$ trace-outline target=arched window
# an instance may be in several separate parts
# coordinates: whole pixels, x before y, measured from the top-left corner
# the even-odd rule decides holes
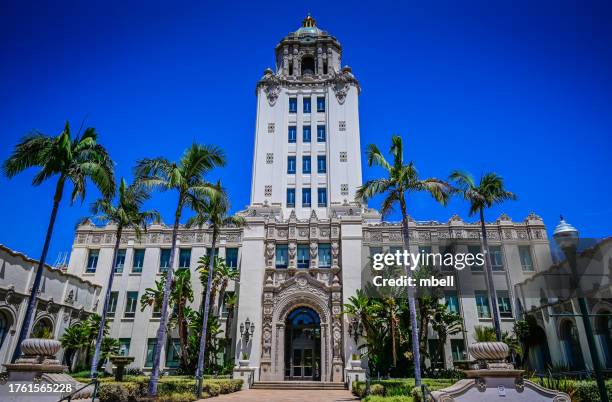
[[[314,75],[315,73],[315,65],[314,58],[311,56],[306,56],[302,59],[301,68],[301,74],[302,76],[309,75]]]
[[[50,319],[46,318],[41,318],[34,326],[31,332],[31,338],[36,338],[53,339],[53,325]]]
[[[9,316],[5,313],[0,311],[0,349],[1,349],[4,343],[4,341],[8,333],[10,326],[10,320]]]

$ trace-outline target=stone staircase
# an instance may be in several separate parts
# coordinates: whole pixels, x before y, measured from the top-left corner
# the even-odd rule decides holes
[[[312,381],[263,381],[261,382],[254,382],[251,387],[253,389],[283,390],[343,390],[348,389],[344,383]]]

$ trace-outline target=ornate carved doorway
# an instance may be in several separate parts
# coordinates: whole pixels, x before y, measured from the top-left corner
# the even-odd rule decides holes
[[[313,310],[307,307],[298,307],[289,313],[286,320],[285,341],[285,380],[302,380],[321,381],[321,328],[319,315]]]

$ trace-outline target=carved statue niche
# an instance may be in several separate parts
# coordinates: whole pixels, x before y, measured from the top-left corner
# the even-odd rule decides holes
[[[275,247],[274,243],[270,242],[269,241],[266,245],[265,255],[266,259],[266,267],[270,268],[273,266],[275,253]]]
[[[316,267],[317,263],[318,250],[318,246],[316,242],[311,242],[310,245],[310,265],[312,268]]]

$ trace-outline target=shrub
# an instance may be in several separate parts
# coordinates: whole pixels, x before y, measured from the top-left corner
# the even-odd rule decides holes
[[[381,396],[385,394],[385,387],[381,384],[372,384],[371,388],[370,389],[370,394],[372,395],[376,395]]]
[[[578,381],[573,384],[574,385],[573,390],[572,401],[581,402],[598,402],[601,400],[596,382],[594,381]],[[612,399],[612,381],[606,381],[606,390],[608,395],[608,399]]]
[[[365,395],[365,382],[359,381],[353,381],[352,386],[352,393],[356,396],[362,399]]]
[[[101,402],[136,402],[137,398],[144,396],[144,394],[138,384],[130,383],[102,383],[98,390],[98,397]]]
[[[412,396],[414,402],[424,402],[424,398],[423,393],[421,389],[417,387],[414,387],[411,392],[411,396]]]
[[[157,402],[193,402],[197,400],[197,399],[193,393],[176,393],[174,394],[158,396]]]
[[[391,397],[375,396],[369,396],[362,400],[365,402],[413,402],[412,398],[408,396],[395,396]]]

